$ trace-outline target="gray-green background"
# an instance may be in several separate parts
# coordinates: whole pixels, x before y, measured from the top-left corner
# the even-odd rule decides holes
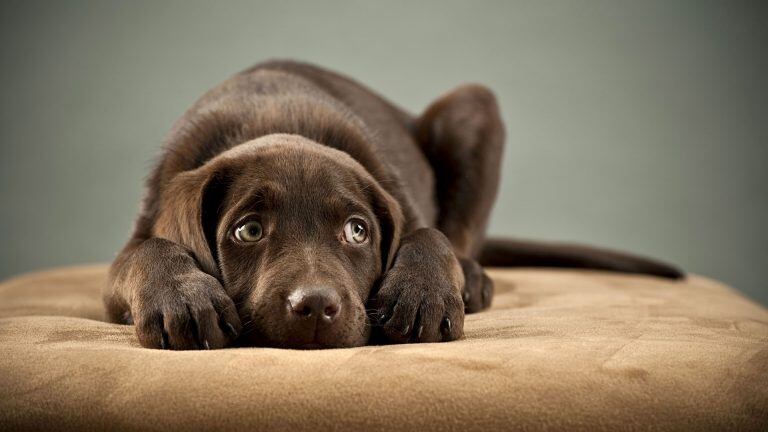
[[[128,236],[141,194],[143,180],[172,121],[205,90],[256,61],[277,57],[307,60],[347,73],[412,111],[419,112],[435,97],[464,81],[488,84],[499,97],[508,131],[502,188],[491,226],[491,233],[587,242],[647,254],[679,263],[686,269],[725,281],[768,305],[768,289],[763,273],[768,264],[768,171],[768,14],[765,2],[719,1],[534,1],[528,2],[428,1],[120,2],[39,2],[5,0],[0,7],[0,277],[51,266],[110,260]]]

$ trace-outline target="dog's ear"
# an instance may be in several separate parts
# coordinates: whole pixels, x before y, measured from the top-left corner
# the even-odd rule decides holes
[[[181,173],[172,179],[162,195],[157,217],[153,230],[153,235],[182,245],[192,253],[203,271],[220,279],[216,239],[216,230],[220,214],[220,208],[229,183],[227,172],[209,165],[205,165],[194,170]]]
[[[369,189],[372,194],[373,210],[378,219],[381,232],[381,240],[380,244],[382,263],[382,274],[388,271],[391,266],[397,252],[402,234],[404,219],[403,213],[401,207],[395,198],[388,192],[381,187],[378,183],[374,182],[372,187]]]

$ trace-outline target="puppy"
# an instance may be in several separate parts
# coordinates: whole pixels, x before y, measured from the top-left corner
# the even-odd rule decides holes
[[[148,181],[145,199],[132,236],[111,267],[104,299],[110,321],[134,324],[140,343],[146,347],[168,349],[213,349],[235,344],[300,348],[354,347],[376,340],[392,342],[434,342],[454,340],[462,336],[464,315],[490,307],[494,287],[480,264],[592,268],[676,278],[683,274],[673,267],[647,259],[587,247],[511,241],[484,241],[484,234],[497,191],[505,135],[496,100],[490,90],[478,85],[461,86],[437,100],[419,117],[413,117],[351,79],[310,65],[278,60],[260,64],[230,78],[201,97],[173,126],[161,158]]]

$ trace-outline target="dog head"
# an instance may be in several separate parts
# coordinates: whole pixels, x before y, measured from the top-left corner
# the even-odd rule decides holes
[[[367,343],[370,326],[365,307],[372,289],[391,262],[398,247],[403,218],[400,206],[359,163],[347,154],[296,135],[274,134],[244,143],[224,152],[197,169],[177,175],[164,190],[154,233],[186,246],[195,256],[203,270],[219,278],[236,305],[244,325],[245,342],[259,345],[307,348],[359,346]]]

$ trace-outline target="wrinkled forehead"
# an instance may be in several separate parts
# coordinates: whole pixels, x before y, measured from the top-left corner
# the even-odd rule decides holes
[[[354,159],[344,152],[321,144],[299,135],[289,134],[270,134],[238,145],[216,156],[214,161],[270,160],[277,163],[286,163],[293,162],[297,159],[309,158],[314,159],[326,159],[342,166],[363,169]]]
[[[234,171],[231,176],[229,192],[225,205],[229,208],[255,205],[263,208],[296,207],[301,209],[330,210],[365,211],[367,174],[364,169],[346,153],[323,146],[300,136],[280,134],[268,136],[242,144],[220,155],[221,162],[233,165]]]

